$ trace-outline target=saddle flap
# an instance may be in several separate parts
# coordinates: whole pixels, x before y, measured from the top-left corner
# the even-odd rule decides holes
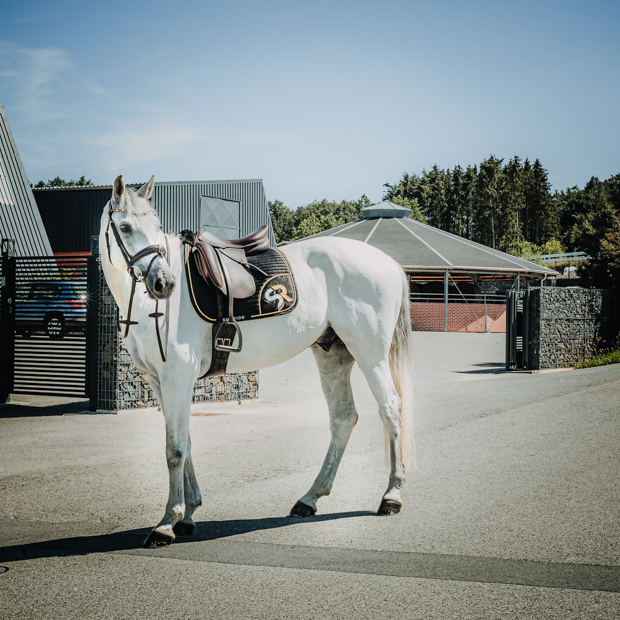
[[[196,240],[194,246],[196,250],[193,254],[198,270],[205,281],[209,281],[224,295],[228,294],[225,277],[223,272],[215,250],[212,246],[197,239]]]
[[[255,293],[256,287],[254,278],[249,269],[244,266],[246,262],[244,249],[221,248],[216,251],[221,263],[222,269],[228,274],[229,295],[234,299],[244,299],[250,297]]]

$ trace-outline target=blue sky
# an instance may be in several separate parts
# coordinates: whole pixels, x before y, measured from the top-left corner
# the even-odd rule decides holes
[[[159,181],[263,178],[268,199],[282,199],[290,208],[318,199],[356,199],[365,193],[373,202],[381,199],[384,182],[396,183],[403,173],[478,163],[488,156],[540,158],[555,189],[584,184],[592,175],[603,179],[620,172],[620,2],[523,1],[517,2],[410,1],[356,2],[201,1],[88,3],[60,0],[55,2],[3,0],[0,27],[0,94],[30,181],[86,176],[98,184],[108,184],[121,172],[127,182],[146,181],[153,173]]]

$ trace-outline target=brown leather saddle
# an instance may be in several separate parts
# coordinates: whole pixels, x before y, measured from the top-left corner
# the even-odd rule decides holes
[[[195,249],[195,258],[198,269],[205,281],[209,282],[224,296],[228,298],[228,320],[233,322],[233,305],[234,299],[246,299],[255,293],[255,282],[250,270],[259,268],[247,262],[246,257],[262,253],[269,249],[268,225],[263,225],[246,237],[232,240],[223,240],[209,232],[202,230],[196,234],[193,245]]]
[[[182,231],[181,236],[183,242],[190,246],[197,269],[203,279],[213,287],[217,294],[218,320],[213,326],[213,347],[211,367],[205,376],[211,376],[225,373],[229,353],[242,351],[242,337],[240,328],[234,318],[233,307],[235,299],[247,299],[256,293],[256,284],[251,270],[255,270],[266,276],[267,274],[257,266],[247,261],[247,257],[263,253],[269,249],[268,225],[263,225],[249,235],[240,239],[224,240],[206,231],[202,230],[195,234],[190,231]],[[237,346],[233,346],[235,335],[239,336]],[[225,298],[228,304],[225,309]]]

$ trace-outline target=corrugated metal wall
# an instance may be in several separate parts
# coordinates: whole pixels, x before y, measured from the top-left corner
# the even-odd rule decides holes
[[[14,239],[16,243],[16,251],[18,256],[52,256],[52,249],[31,189],[5,113],[4,106],[0,105],[0,238]]]
[[[276,246],[263,187],[261,180],[234,180],[230,181],[179,182],[155,183],[155,187],[152,202],[159,214],[164,232],[176,234],[184,229],[198,230],[200,226],[200,199],[202,195],[240,201],[241,208],[241,236],[245,236],[263,224],[268,224],[271,245]],[[68,188],[34,189],[34,195],[54,252],[71,252],[90,251],[90,240],[93,235],[98,235],[102,211],[112,192],[111,185],[93,188]]]
[[[177,233],[183,229],[197,230],[201,226],[200,213],[201,196],[220,198],[239,202],[241,206],[240,217],[240,235],[245,236],[263,224],[269,224],[270,245],[276,246],[264,191],[262,180],[233,180],[221,181],[156,183],[152,201],[159,214],[164,231]]]

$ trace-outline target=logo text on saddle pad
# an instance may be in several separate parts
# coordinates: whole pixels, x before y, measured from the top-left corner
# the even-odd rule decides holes
[[[256,291],[251,297],[244,299],[234,299],[234,321],[243,321],[279,315],[289,312],[296,306],[297,296],[293,275],[287,260],[280,250],[272,248],[264,252],[254,256],[247,257],[248,262],[255,264],[265,275],[255,270],[251,270],[256,286]],[[218,320],[217,296],[215,290],[201,276],[195,264],[194,258],[188,248],[186,259],[186,272],[192,304],[199,315],[203,320],[213,323]]]
[[[285,286],[281,284],[276,284],[278,285],[273,286],[265,291],[264,297],[267,302],[275,301],[277,304],[277,310],[279,310],[285,305],[285,301],[291,302],[293,301],[287,294],[287,290]]]

